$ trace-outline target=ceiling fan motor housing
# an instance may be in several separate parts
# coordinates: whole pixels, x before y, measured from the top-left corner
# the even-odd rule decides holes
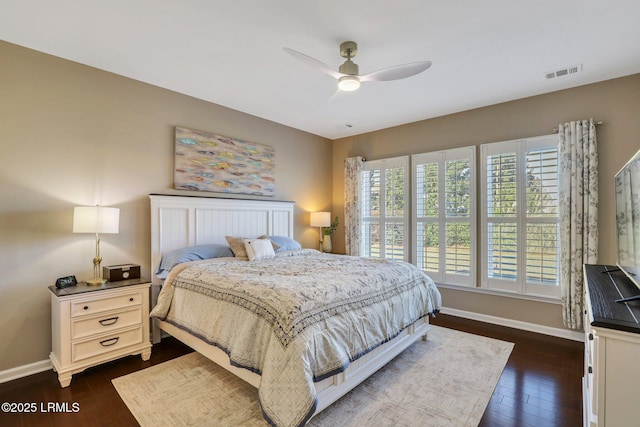
[[[343,74],[354,75],[358,75],[359,73],[359,68],[357,64],[348,59],[348,60],[343,63],[343,64],[339,66],[339,72]]]

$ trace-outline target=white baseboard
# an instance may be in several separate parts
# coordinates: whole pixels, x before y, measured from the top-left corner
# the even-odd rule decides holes
[[[583,332],[573,330],[551,327],[510,319],[450,308],[442,307],[441,313],[450,315],[479,321],[528,331],[577,341],[584,342],[584,336]]]
[[[47,359],[42,361],[36,362],[2,371],[0,371],[0,384],[31,375],[53,369],[52,368],[52,365],[49,359]]]

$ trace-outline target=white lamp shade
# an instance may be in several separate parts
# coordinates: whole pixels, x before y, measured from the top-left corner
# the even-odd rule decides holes
[[[93,206],[91,207],[74,207],[73,233],[119,233],[119,208]]]
[[[312,212],[310,215],[310,226],[315,227],[329,227],[331,224],[331,212]]]

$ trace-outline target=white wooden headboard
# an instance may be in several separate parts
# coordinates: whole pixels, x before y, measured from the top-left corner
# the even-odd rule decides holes
[[[152,281],[154,285],[161,285],[162,281],[155,276],[162,254],[174,249],[190,246],[211,243],[227,244],[225,235],[253,238],[262,235],[280,235],[293,238],[294,210],[294,202],[255,200],[248,200],[162,195],[150,195],[151,211],[151,269]]]

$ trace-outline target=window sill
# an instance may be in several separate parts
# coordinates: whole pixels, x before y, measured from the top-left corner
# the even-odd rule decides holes
[[[545,303],[562,305],[562,301],[560,297],[552,297],[532,295],[523,294],[511,292],[475,287],[438,283],[435,284],[440,288],[442,288],[463,291],[482,294],[513,298]]]

